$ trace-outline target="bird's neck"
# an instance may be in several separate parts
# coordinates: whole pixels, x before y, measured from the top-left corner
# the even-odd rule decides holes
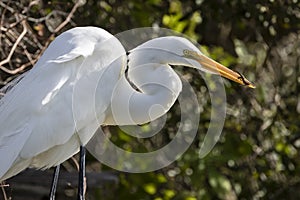
[[[138,91],[132,87],[125,75],[125,74],[121,76],[114,89],[112,96],[110,109],[104,124],[113,125],[129,125],[146,123],[154,120],[162,116],[169,110],[176,100],[180,92],[182,87],[180,79],[176,73],[168,65],[156,64],[146,64],[138,67],[129,68],[128,73],[128,77],[133,84],[138,88]]]

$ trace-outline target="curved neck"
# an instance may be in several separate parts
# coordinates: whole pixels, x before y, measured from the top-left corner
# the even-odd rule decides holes
[[[125,125],[142,124],[156,119],[165,114],[169,110],[176,100],[180,92],[182,87],[180,79],[170,66],[166,65],[152,63],[133,67],[134,68],[129,68],[128,75],[130,81],[138,87],[139,91],[136,91],[130,84],[126,78],[125,74],[121,76],[115,87],[112,95],[110,111],[105,121],[105,124],[112,125]]]

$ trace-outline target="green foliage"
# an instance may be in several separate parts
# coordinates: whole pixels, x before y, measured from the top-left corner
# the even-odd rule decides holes
[[[246,0],[228,0],[224,1],[194,0],[181,1],[177,0],[158,0],[100,1],[90,0],[80,7],[73,17],[73,22],[68,26],[89,25],[100,26],[115,34],[132,28],[148,26],[158,26],[171,29],[184,34],[203,45],[201,50],[223,64],[240,72],[253,81],[257,88],[252,90],[225,80],[227,99],[227,116],[220,141],[209,155],[200,160],[198,153],[209,123],[211,112],[209,94],[204,82],[196,71],[179,68],[177,70],[187,78],[196,91],[201,108],[201,119],[197,138],[185,154],[174,163],[163,169],[153,172],[138,174],[119,173],[120,182],[116,190],[111,190],[111,195],[115,195],[117,199],[168,200],[224,199],[228,200],[241,199],[300,199],[300,157],[299,153],[300,145],[300,83],[300,30],[300,2],[296,0],[281,1],[273,0],[254,1]],[[137,152],[146,152],[158,149],[169,142],[172,138],[173,130],[180,117],[174,107],[168,116],[167,125],[157,137],[150,139],[135,139],[115,127],[110,128],[111,139],[115,144],[124,149]],[[29,11],[30,15],[37,18],[48,14],[55,10],[62,11],[70,11],[73,1],[52,1],[32,6]],[[38,32],[39,22],[29,22],[34,31]],[[59,22],[63,19],[64,15],[57,14],[53,17]],[[50,19],[49,23],[42,22],[44,26],[55,26],[55,20],[50,23]],[[3,73],[1,80],[9,76]],[[102,170],[112,170],[104,166]],[[106,192],[110,193],[110,188],[105,188]],[[97,199],[104,198],[98,194]],[[90,164],[98,161],[91,160]],[[51,34],[46,31],[45,35]]]

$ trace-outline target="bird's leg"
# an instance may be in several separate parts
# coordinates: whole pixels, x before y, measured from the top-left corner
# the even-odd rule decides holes
[[[55,195],[57,186],[59,173],[60,169],[60,165],[57,165],[55,168],[55,169],[52,182],[50,194],[50,200],[55,200]]]
[[[85,156],[86,152],[85,147],[81,146],[80,147],[80,156],[79,171],[79,175],[78,192],[78,200],[83,200],[85,199],[84,195],[85,197]]]

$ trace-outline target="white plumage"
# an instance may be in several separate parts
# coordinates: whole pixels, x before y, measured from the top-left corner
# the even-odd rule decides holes
[[[41,168],[45,169],[61,163],[79,151],[80,145],[85,145],[90,139],[98,127],[102,124],[112,125],[117,124],[141,124],[157,118],[166,113],[176,100],[181,90],[181,83],[179,77],[168,64],[188,66],[212,72],[218,71],[224,76],[241,84],[252,86],[246,79],[241,80],[238,74],[232,71],[227,75],[223,73],[225,67],[216,64],[202,54],[194,45],[184,38],[176,37],[166,37],[151,40],[130,51],[128,68],[128,78],[139,88],[139,92],[132,88],[127,79],[124,72],[127,64],[126,52],[121,44],[114,36],[102,29],[93,27],[78,27],[65,32],[56,38],[50,45],[36,64],[0,101],[0,181],[11,177],[28,167]],[[151,109],[154,104],[161,105],[160,109]],[[184,50],[192,51],[192,55],[185,55]],[[130,97],[130,101],[126,104],[123,100]]]

